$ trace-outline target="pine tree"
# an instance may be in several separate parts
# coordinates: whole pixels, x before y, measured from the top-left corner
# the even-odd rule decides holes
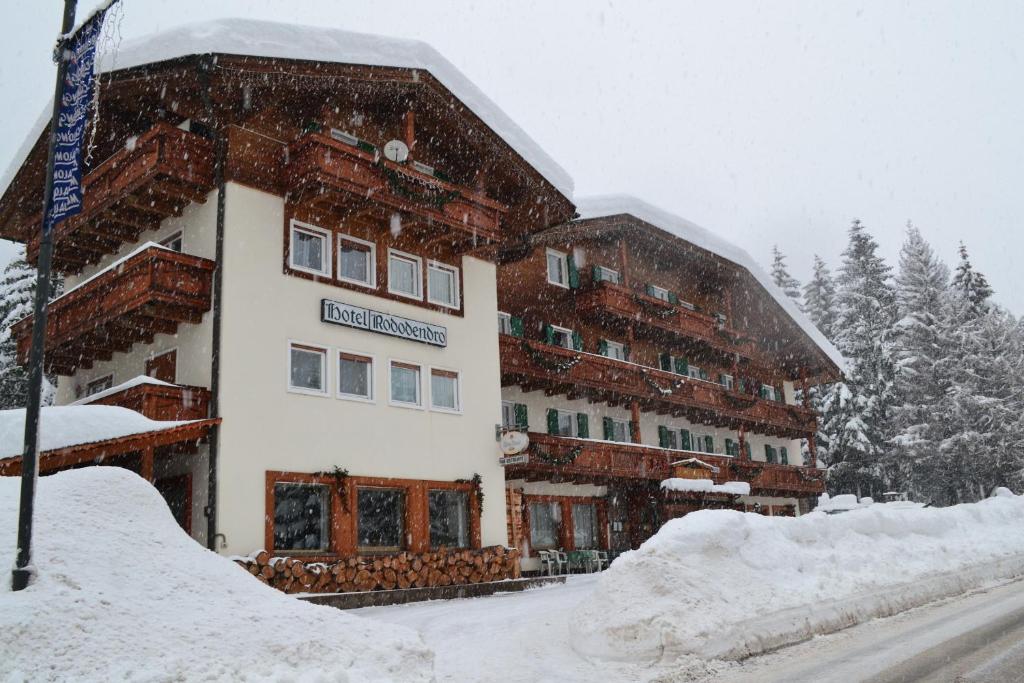
[[[962,293],[973,306],[983,309],[987,306],[987,302],[993,291],[983,274],[974,270],[970,262],[966,246],[961,242],[959,248],[960,259],[953,282],[953,287]]]
[[[771,275],[775,284],[802,310],[803,305],[801,299],[801,289],[800,282],[789,274],[788,270],[785,264],[785,257],[781,252],[776,245],[772,248],[773,260],[771,270]]]
[[[815,254],[813,264],[813,273],[812,278],[804,287],[804,310],[815,325],[830,341],[833,337],[836,313],[835,306],[835,284],[831,272],[822,258]]]
[[[7,265],[0,280],[0,409],[23,408],[27,402],[27,390],[28,378],[26,369],[17,363],[15,340],[11,337],[11,325],[32,313],[34,302],[36,279],[36,269],[27,263],[21,255]],[[53,401],[54,388],[50,378],[45,378],[43,389],[43,404],[47,405]],[[59,281],[55,279],[50,291],[57,295],[60,291]]]
[[[822,456],[828,468],[830,486],[835,492],[878,493],[883,485],[883,459],[890,437],[889,411],[893,398],[894,367],[891,356],[891,333],[894,320],[895,298],[891,281],[891,269],[877,253],[878,245],[860,222],[855,220],[849,230],[849,239],[837,281],[836,305],[837,313],[834,342],[847,361],[843,380],[829,387],[822,401]]]

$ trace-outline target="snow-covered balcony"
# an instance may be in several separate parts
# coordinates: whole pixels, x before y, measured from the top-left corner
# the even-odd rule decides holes
[[[683,305],[662,300],[625,286],[607,281],[598,281],[576,296],[576,304],[579,312],[599,320],[624,321],[635,325],[640,333],[645,331],[658,337],[668,336],[695,339],[716,350],[728,354],[736,354],[749,359],[757,354],[756,345],[740,333],[719,322],[715,316],[693,310]]]
[[[385,218],[392,212],[400,212],[404,230],[422,229],[433,238],[439,229],[451,232],[454,241],[464,242],[467,248],[499,240],[507,207],[480,193],[428,173],[429,167],[417,167],[388,160],[376,148],[355,146],[312,131],[304,135],[289,147],[285,186],[291,198],[297,203],[328,210],[339,209],[349,211],[362,205],[369,213],[382,213]]]
[[[45,336],[47,371],[63,375],[71,375],[79,368],[89,368],[96,360],[109,360],[114,352],[126,352],[137,342],[151,343],[157,333],[175,334],[180,323],[198,323],[211,306],[211,286],[214,261],[173,251],[149,242],[135,251],[100,271],[50,303]],[[26,362],[30,348],[33,317],[29,316],[12,326],[12,336],[16,339],[19,363]]]
[[[54,268],[65,273],[77,273],[86,265],[98,263],[105,255],[116,253],[122,244],[136,242],[146,232],[157,228],[166,217],[179,216],[191,202],[203,203],[214,186],[212,140],[161,122],[136,138],[129,139],[124,147],[91,169],[83,179],[83,205],[80,213],[58,224],[54,233]],[[33,236],[28,243],[27,251],[29,259],[34,262],[39,252],[39,227],[42,219],[41,212],[34,216],[24,234]]]
[[[140,376],[121,384],[78,401],[75,404],[107,405],[124,407],[140,413],[150,419],[160,421],[202,420],[208,418],[210,395],[210,391],[203,387],[173,384],[144,376]]]
[[[695,379],[629,362],[501,334],[500,343],[502,386],[519,385],[526,391],[544,389],[549,395],[565,395],[571,399],[586,397],[592,400],[622,405],[637,399],[642,410],[688,417],[698,422],[719,427],[794,439],[807,437],[816,430],[816,413],[806,408],[763,399],[729,390],[717,383]]]
[[[755,495],[774,496],[796,496],[819,495],[825,492],[825,471],[817,468],[769,463],[736,459],[733,463],[733,468],[738,479],[749,482]]]

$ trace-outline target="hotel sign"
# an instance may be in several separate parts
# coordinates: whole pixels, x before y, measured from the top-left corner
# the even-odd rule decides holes
[[[444,327],[375,311],[328,299],[321,299],[321,322],[351,327],[428,344],[440,347],[447,347],[447,331]]]

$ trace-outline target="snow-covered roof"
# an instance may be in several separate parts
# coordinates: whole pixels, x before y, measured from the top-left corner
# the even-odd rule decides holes
[[[771,278],[745,250],[694,223],[633,196],[616,194],[581,198],[577,200],[577,210],[581,219],[588,219],[622,215],[631,215],[732,262],[746,269],[765,289],[802,330],[841,371],[845,366],[845,360],[840,353],[781,289],[777,287]]]
[[[270,22],[239,18],[227,18],[179,26],[124,42],[116,51],[100,54],[96,68],[99,74],[194,55],[211,53],[400,68],[419,69],[429,72],[567,198],[572,199],[574,187],[572,177],[556,162],[496,104],[452,64],[430,45],[421,41],[359,33],[324,27]],[[0,196],[5,192],[49,121],[52,107],[48,104],[0,180]]]
[[[699,479],[669,478],[660,483],[661,488],[668,491],[681,492],[721,493],[730,495],[745,496],[750,494],[750,483],[730,481],[720,485],[715,483],[710,479]]]
[[[168,382],[144,375],[136,376],[136,377],[102,391],[84,397],[68,405],[86,405],[106,397],[140,385],[148,385],[173,387],[177,385]]]
[[[43,407],[40,421],[40,451],[43,452],[152,432],[166,430],[188,424],[194,421],[158,421],[152,420],[135,411],[123,407],[96,405]],[[0,410],[0,459],[22,455],[25,417],[25,409]]]

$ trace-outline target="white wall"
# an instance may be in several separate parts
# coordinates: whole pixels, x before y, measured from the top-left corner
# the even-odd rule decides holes
[[[222,348],[220,409],[223,420],[219,466],[218,527],[227,537],[227,554],[246,553],[264,546],[265,471],[318,472],[340,465],[354,475],[450,481],[482,474],[485,499],[481,528],[484,545],[507,543],[503,469],[499,466],[495,427],[500,421],[500,378],[496,324],[497,306],[496,273],[493,264],[467,257],[461,261],[465,317],[458,317],[282,273],[284,206],[281,198],[230,183],[227,195],[223,273]],[[371,404],[287,392],[287,347],[289,339],[371,354],[377,359],[374,371],[376,401]],[[464,414],[457,415],[387,405],[387,361],[392,358],[461,371]],[[320,322],[320,299],[325,297],[449,328],[447,349]],[[329,389],[334,392],[336,363],[329,362]]]

